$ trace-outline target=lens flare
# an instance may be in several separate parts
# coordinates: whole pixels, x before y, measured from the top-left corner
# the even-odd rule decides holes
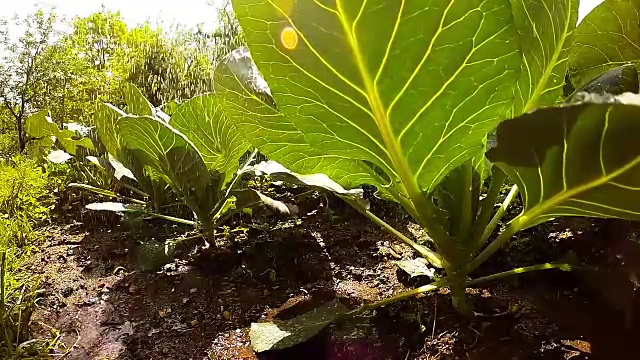
[[[292,50],[296,48],[298,44],[299,39],[296,30],[291,27],[287,27],[282,30],[280,37],[281,42],[284,47],[289,50]]]

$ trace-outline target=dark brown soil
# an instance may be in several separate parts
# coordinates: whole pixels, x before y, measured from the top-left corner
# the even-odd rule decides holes
[[[402,290],[426,283],[429,279],[410,279],[396,268],[393,261],[416,256],[411,251],[335,198],[303,205],[298,219],[254,220],[250,227],[237,218],[233,229],[207,249],[200,244],[155,271],[144,271],[141,242],[160,241],[177,236],[185,230],[153,222],[132,224],[114,219],[106,223],[79,223],[46,228],[46,242],[33,261],[31,271],[42,276],[45,292],[37,319],[61,331],[63,344],[73,347],[69,359],[341,359],[635,359],[640,322],[635,321],[634,283],[628,273],[638,270],[635,225],[627,222],[560,222],[528,232],[479,271],[480,275],[538,262],[553,261],[570,253],[594,265],[615,269],[607,273],[543,271],[469,290],[480,315],[468,320],[453,312],[446,290],[391,305],[374,312],[330,327],[307,343],[284,351],[258,354],[252,352],[247,332],[251,323],[272,317],[287,319],[335,298],[351,307],[390,296]],[[393,216],[394,208],[377,209],[408,234],[411,227],[404,216]]]

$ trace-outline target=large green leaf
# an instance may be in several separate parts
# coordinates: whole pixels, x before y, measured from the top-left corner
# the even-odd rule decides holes
[[[56,139],[65,151],[72,155],[76,155],[78,146],[93,150],[94,146],[91,139],[82,136],[71,130],[60,130],[49,116],[47,110],[43,110],[32,115],[26,120],[25,126],[25,130],[29,136],[40,139],[40,145],[47,148],[52,147],[55,143],[52,139]],[[68,158],[64,160],[65,156],[61,153],[67,154],[63,151],[54,154],[49,158],[54,162],[65,162]]]
[[[114,175],[119,181],[124,174],[127,178],[135,179],[144,192],[150,195],[156,211],[171,198],[171,192],[166,190],[167,184],[164,179],[133,154],[131,150],[126,148],[121,129],[118,126],[118,120],[127,114],[110,104],[98,104],[95,119],[97,132],[109,155],[110,160],[112,158],[116,161],[111,163],[115,171]]]
[[[575,31],[575,42],[572,48],[569,62],[570,68],[571,81],[577,88],[607,70],[630,62],[637,63],[640,59],[640,0],[606,0],[589,13],[581,22]]]
[[[517,31],[508,0],[429,1],[428,6],[419,1],[354,0],[350,1],[296,1],[234,0],[233,5],[246,36],[252,54],[269,85],[278,109],[289,120],[282,125],[265,103],[261,106],[237,106],[235,110],[246,115],[245,129],[253,129],[252,141],[279,145],[279,149],[260,147],[269,157],[298,172],[290,155],[308,147],[313,149],[312,156],[335,160],[344,159],[347,167],[355,161],[368,165],[367,177],[386,179],[387,190],[412,213],[414,208],[426,209],[429,205],[422,192],[432,190],[447,173],[482,150],[484,136],[502,119],[511,107],[521,60]],[[345,168],[345,173],[355,168]]]
[[[127,113],[138,116],[154,116],[154,109],[153,107],[139,89],[134,85],[130,83],[123,84],[123,91],[126,105],[126,109]]]
[[[126,114],[111,104],[105,104],[101,103],[97,105],[96,113],[94,119],[98,135],[106,150],[120,161],[123,161],[124,156],[123,151],[124,148],[122,139],[116,126],[119,118],[126,115]]]
[[[615,99],[611,96],[599,97],[592,95],[589,103],[540,110],[503,123],[498,128],[497,146],[488,151],[488,158],[504,170],[519,186],[524,202],[524,211],[518,219],[520,227],[525,228],[558,216],[589,216],[640,219],[640,106],[607,102]],[[637,94],[624,97],[638,103]]]
[[[34,114],[27,118],[25,125],[25,130],[28,135],[35,138],[42,138],[46,137],[55,136],[59,131],[58,126],[50,119],[48,110],[43,110]]]
[[[550,105],[558,101],[562,96],[565,77],[568,66],[569,52],[572,42],[573,33],[577,21],[579,0],[511,0],[512,11],[519,31],[521,48],[523,56],[522,69],[515,94],[514,115],[518,115],[542,106]]]
[[[61,130],[57,135],[57,139],[66,151],[73,155],[77,155],[78,147],[83,147],[87,149],[94,150],[94,145],[90,138],[84,137],[79,138],[74,131],[68,130]]]
[[[269,88],[246,49],[242,48],[234,51],[227,56],[223,64],[216,69],[217,95],[223,99],[227,116],[238,126],[245,138],[272,158],[281,160],[289,165],[290,169],[303,174],[323,173],[347,188],[354,188],[362,184],[373,184],[382,186],[394,186],[371,172],[371,167],[362,161],[341,156],[326,155],[310,146],[306,141],[301,131],[296,128],[290,120],[277,111]],[[260,116],[249,116],[247,109]]]
[[[169,123],[188,138],[200,152],[205,163],[210,171],[218,171],[225,174],[226,180],[230,179],[237,170],[240,157],[248,150],[249,145],[237,130],[234,124],[226,117],[222,108],[218,102],[215,94],[207,94],[193,98],[178,107],[172,116]]]
[[[222,174],[209,172],[200,154],[191,141],[178,131],[159,119],[146,116],[126,116],[118,119],[118,125],[126,147],[132,152],[133,157],[141,160],[144,165],[149,167],[163,178],[196,214],[201,221],[208,221],[220,195],[223,178]]]

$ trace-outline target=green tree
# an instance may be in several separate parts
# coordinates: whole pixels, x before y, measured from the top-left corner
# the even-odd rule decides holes
[[[202,29],[174,28],[167,32],[162,32],[159,28],[154,31],[147,25],[131,30],[129,48],[132,52],[130,55],[133,65],[130,70],[128,80],[137,85],[153,105],[158,106],[173,100],[183,100],[204,92],[209,92],[213,90],[213,71],[215,60],[213,34],[204,32]]]
[[[83,18],[76,18],[73,22],[73,32],[66,37],[67,45],[77,58],[79,58],[86,68],[86,73],[82,79],[82,87],[87,101],[121,103],[120,87],[128,72],[129,66],[127,43],[129,32],[119,13],[110,11],[103,8],[102,10]]]
[[[46,81],[43,85],[43,91],[36,94],[32,102],[36,109],[48,109],[55,120],[59,121],[61,127],[64,122],[86,122],[93,107],[87,89],[96,86],[92,67],[76,52],[68,36],[66,36],[46,49],[42,55],[43,63],[43,70],[46,74]]]
[[[213,70],[218,62],[226,55],[233,50],[244,45],[244,39],[241,29],[229,4],[221,6],[211,3],[217,10],[218,27],[213,31],[206,31],[202,25],[192,28],[176,27],[166,32],[156,29],[151,29],[148,24],[131,30],[128,44],[131,52],[129,56],[133,64],[129,73],[128,80],[136,85],[155,106],[159,106],[173,100],[184,100],[205,92],[210,92],[214,90]]]
[[[55,35],[56,14],[52,12],[46,12],[41,9],[23,18],[14,18],[11,25],[7,20],[0,25],[0,57],[0,97],[1,105],[9,111],[15,125],[20,151],[24,151],[27,141],[24,129],[24,120],[34,109],[32,102],[37,95],[43,91],[48,77],[43,55]],[[9,30],[10,25],[23,30],[22,34],[16,37]]]
[[[103,7],[102,11],[94,13],[84,18],[77,18],[73,23],[73,38],[77,46],[77,51],[99,70],[109,70],[113,63],[124,50],[123,46],[126,41],[128,33],[126,25],[122,20],[119,12],[109,11]]]
[[[214,34],[215,41],[216,59],[220,59],[233,50],[246,45],[246,43],[242,29],[238,21],[231,5],[231,1],[227,0],[222,6],[216,5],[216,3],[210,0],[209,5],[216,7],[217,13],[218,26]]]

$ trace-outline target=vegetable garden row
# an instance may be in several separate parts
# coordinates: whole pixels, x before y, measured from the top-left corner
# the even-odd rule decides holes
[[[425,259],[422,266],[436,272],[432,283],[353,310],[334,301],[294,321],[304,326],[293,328],[286,322],[259,323],[252,326],[253,347],[258,351],[289,346],[312,336],[331,322],[425,292],[448,286],[455,309],[470,316],[474,311],[465,291],[468,286],[524,272],[549,269],[571,270],[576,264],[545,263],[474,279],[473,272],[520,231],[562,216],[640,219],[640,102],[636,63],[640,58],[640,0],[607,0],[577,25],[578,0],[455,0],[416,1],[233,0],[233,5],[249,46],[230,53],[215,71],[216,92],[155,108],[133,84],[125,88],[126,108],[101,103],[96,112],[94,141],[68,130],[60,130],[44,110],[27,120],[27,133],[54,150],[48,155],[51,161],[74,161],[77,167],[99,167],[103,189],[85,183],[71,185],[112,198],[110,202],[89,204],[89,209],[136,213],[192,225],[207,239],[232,215],[262,204],[289,214],[295,209],[246,186],[243,178],[258,176],[335,194],[386,231],[408,245]],[[427,232],[431,240],[423,243],[407,237],[371,212],[360,186],[374,185],[380,198],[396,202]],[[518,196],[523,200],[522,212],[500,229],[501,219]],[[170,212],[176,199],[192,211],[190,219]],[[504,201],[498,204],[498,196],[506,183],[510,189]],[[266,156],[269,161],[256,161],[257,156]]]

